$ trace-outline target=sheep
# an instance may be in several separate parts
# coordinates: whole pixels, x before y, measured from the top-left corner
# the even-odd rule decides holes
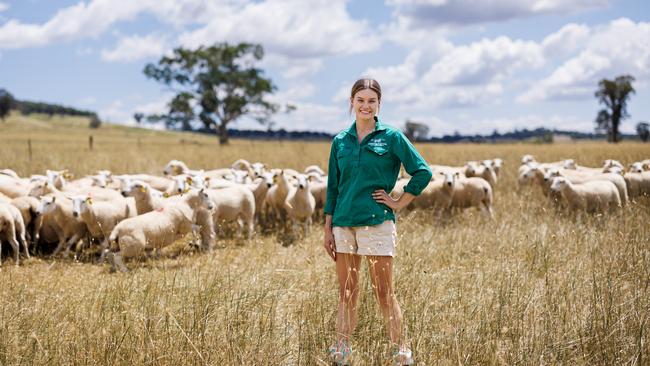
[[[131,183],[130,187],[126,187],[126,189],[122,191],[122,195],[126,197],[133,197],[135,200],[135,207],[138,216],[148,212],[162,208],[164,205],[164,198],[162,193],[150,187],[147,183],[136,180]]]
[[[117,223],[129,217],[133,217],[135,212],[131,212],[125,200],[109,202],[101,202],[103,201],[94,202],[88,195],[78,195],[71,198],[73,207],[72,212],[74,217],[80,217],[82,222],[85,223],[87,231],[91,238],[99,240],[102,250],[102,254],[104,249],[108,248],[108,236]]]
[[[493,201],[492,189],[489,183],[485,179],[478,177],[462,178],[459,173],[454,173],[455,177],[454,190],[450,207],[463,209],[471,207],[475,207],[485,215],[492,219],[493,217],[492,203]]]
[[[30,185],[26,182],[21,179],[17,179],[6,175],[0,175],[0,193],[1,193],[10,198],[14,198],[29,195]]]
[[[453,196],[456,177],[456,173],[446,172],[438,172],[437,174],[443,178],[430,181],[420,194],[414,198],[412,202],[407,206],[407,210],[434,208],[434,211],[437,218],[441,216],[444,211],[448,210],[451,205]],[[409,182],[407,180],[401,184],[400,192],[403,192],[403,187]]]
[[[244,159],[239,159],[236,161],[231,165],[231,169],[232,169],[236,172],[245,172],[245,176],[249,177],[251,181],[256,177],[255,171],[253,169],[251,163]]]
[[[307,174],[307,176],[311,177],[310,186],[310,190],[315,199],[316,204],[315,209],[318,216],[322,211],[320,210],[324,208],[326,202],[327,184],[327,177],[321,176],[314,172]]]
[[[466,177],[468,173],[472,174],[474,167],[473,161],[468,163],[461,167],[454,166],[438,165],[428,165],[432,172],[432,179],[436,178],[438,172],[447,172],[454,173],[458,172],[462,176]]]
[[[521,163],[523,164],[532,163],[536,162],[536,160],[533,155],[527,154],[526,154],[522,156]]]
[[[324,171],[317,165],[311,165],[307,167],[306,167],[304,171],[304,173],[308,175],[311,173],[316,173],[320,175],[320,176],[324,176],[326,175]]]
[[[624,169],[624,167],[622,163],[620,161],[611,159],[607,159],[603,161],[603,167],[604,169],[613,167],[617,167],[621,169]]]
[[[303,229],[303,235],[307,237],[308,230],[312,223],[312,216],[315,210],[316,202],[310,190],[310,181],[312,178],[301,174],[293,177],[298,181],[296,186],[290,188],[290,190],[285,201],[285,208],[292,223],[292,231],[295,233],[299,224],[302,223]]]
[[[282,169],[273,175],[273,179],[274,185],[268,191],[265,200],[265,207],[277,220],[285,216],[286,212],[284,203],[290,190],[290,184],[287,176]]]
[[[567,178],[573,183],[582,183],[595,180],[607,180],[613,183],[617,188],[620,200],[623,205],[627,204],[629,200],[628,198],[627,185],[624,178],[620,174],[606,173],[602,173],[596,174],[571,170],[562,170],[554,168],[549,170],[547,175],[545,176],[545,180],[550,183],[550,179],[554,177],[558,177],[562,176]]]
[[[638,173],[625,173],[623,177],[627,185],[629,193],[629,197],[633,198],[641,196],[650,196],[650,172],[646,171]]]
[[[213,222],[216,229],[219,229],[224,222],[238,222],[238,227],[237,237],[241,237],[244,226],[247,228],[247,239],[251,238],[254,231],[255,213],[256,209],[255,202],[255,197],[248,187],[240,185],[223,188],[215,190],[211,189],[206,189],[205,191],[214,207],[212,214]]]
[[[602,211],[608,208],[621,208],[621,199],[616,185],[610,181],[604,180],[597,180],[587,181],[583,183],[573,183],[568,179],[564,177],[555,177],[551,185],[552,190],[560,192],[562,196],[572,210],[584,210],[589,212],[598,211]]]
[[[481,164],[477,166],[473,166],[468,163],[466,166],[466,177],[480,177],[484,179],[489,183],[493,189],[497,182],[497,177],[490,164],[490,165]]]
[[[5,203],[9,203],[13,200],[11,198],[7,196],[2,193],[0,193],[0,203],[4,202]]]
[[[72,202],[64,196],[60,194],[52,194],[41,198],[39,210],[39,215],[43,215],[45,219],[53,221],[58,239],[58,244],[52,255],[56,256],[59,252],[65,248],[64,256],[67,256],[71,247],[86,235],[87,231],[85,223],[73,216],[72,209]]]
[[[53,185],[47,182],[40,182],[38,183],[34,183],[28,193],[29,196],[40,197],[49,194],[63,194],[63,193],[72,195],[75,194],[86,194],[97,200],[107,201],[119,199],[121,198],[121,194],[113,190],[96,187],[89,187],[73,190],[60,191]]]
[[[168,189],[168,187],[174,182],[170,179],[153,175],[145,174],[134,174],[132,175],[128,175],[128,179],[132,181],[136,180],[144,182],[148,184],[152,188],[162,192]],[[125,175],[121,177],[126,177]]]
[[[14,170],[10,169],[0,169],[0,175],[6,175],[16,179],[20,179],[20,177]]]
[[[245,184],[246,187],[253,193],[255,200],[255,221],[260,222],[263,217],[262,213],[264,212],[265,208],[265,202],[266,196],[273,183],[273,178],[272,174],[268,173],[263,173],[263,175],[255,180],[253,183]]]
[[[177,160],[172,160],[164,167],[163,172],[165,176],[170,176],[184,174],[200,174],[206,177],[215,178],[220,178],[224,179],[232,174],[232,169],[228,168],[218,169],[207,171],[199,170],[201,171],[190,170],[184,162]]]
[[[210,210],[214,207],[205,190],[191,190],[179,200],[159,210],[123,220],[114,227],[109,236],[109,242],[112,248],[104,250],[104,254],[108,259],[111,265],[111,272],[117,268],[125,273],[127,269],[122,259],[138,256],[143,252],[150,252],[155,249],[159,250],[192,231],[196,210],[203,208]]]
[[[642,173],[642,172],[647,170],[642,162],[635,162],[631,164],[630,164],[628,172],[635,173]]]
[[[19,209],[23,220],[26,231],[25,235],[27,240],[30,242],[36,237],[36,220],[38,216],[37,211],[38,213],[39,200],[34,197],[26,196],[21,197],[17,197],[10,201],[12,205]]]
[[[23,241],[26,256],[29,258],[29,254],[27,248],[24,237],[24,226],[19,212],[18,215],[19,220],[17,220],[16,213],[17,209],[9,204],[4,203],[0,203],[0,239],[4,238],[11,246],[13,250],[15,265],[19,266],[19,255],[20,245],[19,240]],[[2,263],[1,255],[2,253],[2,240],[0,240],[0,267]],[[22,232],[20,225],[23,225]],[[18,234],[19,241],[17,238],[16,234]]]

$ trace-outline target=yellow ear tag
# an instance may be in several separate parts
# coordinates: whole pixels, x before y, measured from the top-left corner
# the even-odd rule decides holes
[[[89,197],[86,201],[87,203],[92,205],[92,199],[90,198]]]
[[[169,197],[169,193],[165,192],[163,193],[163,197],[168,198]]]
[[[186,181],[188,184],[192,184],[193,181],[191,177],[188,177],[187,176]]]
[[[146,189],[144,187],[140,187],[140,191],[143,193],[146,193]]]
[[[191,188],[185,188],[183,192],[183,193],[187,193],[190,189]]]

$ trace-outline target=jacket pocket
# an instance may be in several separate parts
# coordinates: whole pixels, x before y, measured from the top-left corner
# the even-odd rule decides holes
[[[366,146],[367,149],[380,156],[381,156],[385,155],[388,151],[388,148],[384,146],[368,146],[370,145]]]

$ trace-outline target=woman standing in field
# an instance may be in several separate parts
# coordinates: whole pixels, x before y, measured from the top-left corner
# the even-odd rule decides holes
[[[329,160],[327,198],[324,211],[326,215],[324,241],[325,250],[335,262],[339,286],[339,301],[336,328],[337,341],[328,351],[334,362],[340,365],[348,365],[352,349],[350,345],[350,336],[356,326],[357,318],[358,280],[361,256],[367,257],[374,293],[384,318],[391,343],[391,357],[394,365],[409,365],[413,363],[411,351],[405,343],[402,332],[402,313],[393,291],[392,282],[393,258],[396,253],[396,229],[394,212],[406,207],[428,184],[432,175],[428,165],[400,130],[384,124],[376,117],[381,103],[381,87],[375,79],[359,79],[352,86],[350,97],[350,112],[354,111],[356,119],[351,126],[334,137]],[[400,198],[395,200],[389,195],[397,180],[401,163],[412,177]]]

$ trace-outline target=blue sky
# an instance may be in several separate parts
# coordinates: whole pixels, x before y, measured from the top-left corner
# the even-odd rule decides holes
[[[7,88],[16,98],[52,102],[98,111],[103,120],[132,125],[134,112],[161,113],[171,95],[160,85],[144,77],[143,67],[177,46],[194,47],[225,41],[262,43],[267,53],[261,65],[279,88],[272,98],[279,103],[291,103],[299,108],[293,113],[276,115],[276,128],[337,132],[351,123],[347,108],[349,88],[361,76],[375,77],[384,88],[380,116],[388,123],[400,127],[407,118],[428,124],[432,136],[454,133],[484,133],[542,126],[592,132],[599,105],[593,96],[598,80],[624,74],[634,75],[636,92],[629,105],[630,118],[622,123],[623,132],[633,132],[636,122],[650,119],[650,2],[639,0],[374,0],[136,0],[65,0],[0,0],[0,88]],[[253,121],[240,120],[231,127],[262,128]]]

